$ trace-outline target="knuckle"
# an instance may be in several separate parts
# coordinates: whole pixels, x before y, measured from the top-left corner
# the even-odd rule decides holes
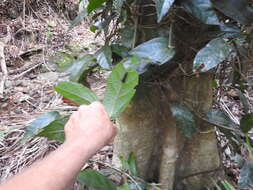
[[[79,105],[78,111],[83,111],[87,109],[87,105],[81,105],[80,107]]]

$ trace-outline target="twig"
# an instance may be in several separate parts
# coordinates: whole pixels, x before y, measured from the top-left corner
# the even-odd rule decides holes
[[[28,73],[41,65],[43,64],[41,63],[39,63],[35,65],[29,69],[25,71],[20,74],[15,76],[14,78],[13,76],[13,80],[17,79]]]
[[[235,123],[238,125],[240,125],[240,123],[236,117],[235,119],[235,117],[229,109],[223,100],[221,98],[221,104],[220,104],[222,108],[229,116],[233,121]]]
[[[1,68],[3,75],[3,76],[0,82],[0,97],[3,97],[4,89],[5,80],[7,79],[8,75],[7,67],[6,65],[4,52],[4,48],[5,44],[4,43],[0,41],[0,62]]]

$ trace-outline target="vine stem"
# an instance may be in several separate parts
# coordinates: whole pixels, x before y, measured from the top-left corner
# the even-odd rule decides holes
[[[137,16],[136,17],[134,20],[134,32],[132,44],[132,49],[134,49],[136,42],[137,36],[137,32],[139,19],[139,15],[137,14],[133,16]],[[135,0],[134,5],[137,6],[138,0]]]

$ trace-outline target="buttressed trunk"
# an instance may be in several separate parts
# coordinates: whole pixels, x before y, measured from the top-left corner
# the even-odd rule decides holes
[[[174,19],[174,41],[177,54],[170,63],[166,73],[163,78],[162,82],[142,83],[138,87],[134,99],[128,107],[117,119],[117,123],[119,130],[114,143],[114,150],[113,163],[119,166],[119,156],[127,157],[131,151],[136,155],[138,172],[139,176],[149,181],[161,183],[163,190],[201,190],[212,183],[222,173],[214,128],[199,118],[197,122],[198,126],[198,130],[192,139],[187,139],[176,125],[175,119],[171,116],[169,105],[174,102],[184,105],[201,115],[212,107],[212,89],[211,85],[212,77],[212,73],[207,73],[196,75],[186,75],[191,72],[193,59],[196,53],[195,51],[204,46],[208,41],[203,34],[211,29],[198,23],[190,25],[179,19]],[[139,28],[139,43],[157,36],[158,27],[164,27],[160,25],[148,30]],[[149,18],[145,18],[140,21],[142,27],[155,21]],[[180,63],[180,69],[177,67]]]

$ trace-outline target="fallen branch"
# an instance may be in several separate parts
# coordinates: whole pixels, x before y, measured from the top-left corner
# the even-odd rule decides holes
[[[15,80],[21,77],[30,72],[41,65],[43,64],[41,63],[39,63],[37,64],[23,72],[13,77],[12,80]]]
[[[4,46],[5,46],[4,42],[1,42],[0,40],[0,64],[2,72],[2,77],[0,83],[0,98],[3,98],[4,90],[4,88],[5,82],[8,76],[7,66],[6,65],[4,51]]]

